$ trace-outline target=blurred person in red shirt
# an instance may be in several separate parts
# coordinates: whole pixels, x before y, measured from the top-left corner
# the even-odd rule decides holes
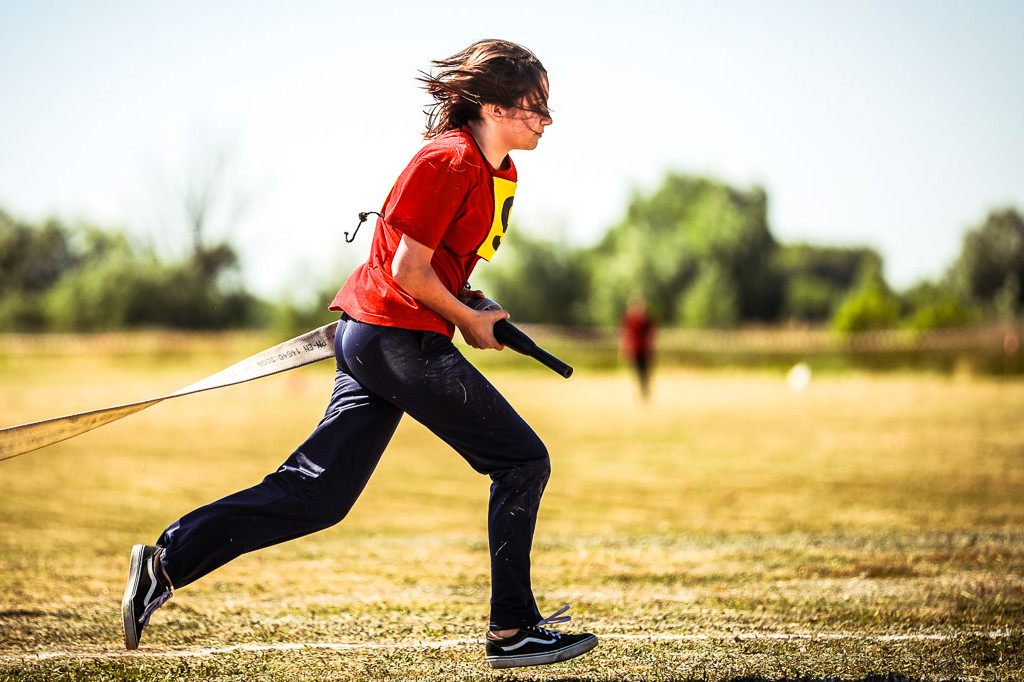
[[[651,364],[653,355],[656,324],[647,307],[645,300],[639,297],[632,299],[620,323],[623,354],[636,372],[641,396],[645,400],[649,399]]]

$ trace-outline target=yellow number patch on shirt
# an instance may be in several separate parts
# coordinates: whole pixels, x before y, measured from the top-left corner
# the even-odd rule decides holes
[[[498,248],[508,228],[510,214],[517,183],[493,176],[495,205],[491,229],[488,235],[478,249],[477,255],[489,262]]]

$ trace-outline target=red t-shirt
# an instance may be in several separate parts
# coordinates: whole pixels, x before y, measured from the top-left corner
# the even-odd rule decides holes
[[[654,321],[642,307],[630,307],[624,315],[621,322],[622,336],[622,341],[625,353],[632,358],[650,356],[653,350],[653,339],[655,328]]]
[[[415,299],[401,288],[392,278],[392,260],[403,233],[435,250],[431,264],[439,279],[453,295],[459,296],[479,258],[490,260],[507,230],[517,179],[515,167],[509,156],[506,169],[495,170],[487,161],[467,129],[460,129],[443,134],[424,145],[400,175],[381,209],[384,218],[377,221],[368,261],[354,271],[331,303],[330,310],[343,310],[354,319],[372,324],[438,332],[453,336],[455,326]]]

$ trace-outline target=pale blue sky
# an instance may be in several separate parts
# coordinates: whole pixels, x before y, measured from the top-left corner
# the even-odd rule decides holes
[[[439,4],[393,0],[377,2],[93,2],[0,0],[0,207],[32,221],[50,214],[85,218],[151,235],[161,247],[184,242],[184,235],[159,236],[160,177],[182,178],[205,143],[231,148],[230,183],[249,199],[229,236],[241,246],[249,282],[261,293],[274,294],[333,276],[340,283],[367,250],[368,230],[351,246],[342,240],[360,210],[377,210],[396,176],[420,144],[425,98],[415,81],[416,71],[482,37],[505,37],[535,50],[550,71],[555,122],[536,151],[514,154],[521,175],[513,220],[523,231],[557,231],[581,244],[590,244],[621,217],[633,189],[651,190],[668,169],[707,174],[744,188],[757,182],[769,191],[771,228],[779,240],[876,247],[886,259],[886,275],[897,287],[940,275],[958,253],[964,232],[994,208],[1024,203],[1024,3],[1017,1],[884,0],[572,1],[477,3],[455,13]]]

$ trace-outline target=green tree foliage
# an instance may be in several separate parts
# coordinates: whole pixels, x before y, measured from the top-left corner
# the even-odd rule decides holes
[[[586,307],[589,276],[582,251],[574,248],[561,239],[532,236],[514,228],[492,264],[475,269],[473,287],[480,289],[510,312],[515,322],[522,322],[564,325],[586,324],[588,315]]]
[[[651,195],[634,194],[623,221],[612,228],[592,253],[592,317],[602,324],[616,323],[631,296],[643,296],[661,319],[668,323],[681,321],[700,326],[731,326],[742,320],[769,320],[777,317],[781,299],[781,282],[772,262],[776,244],[767,225],[767,196],[759,187],[743,192],[711,179],[671,173]],[[684,302],[692,294],[694,302]]]
[[[302,297],[286,296],[265,311],[268,324],[279,336],[287,338],[338,320],[340,313],[328,310],[328,306],[340,287],[332,277],[330,280],[320,285],[310,296]]]
[[[881,256],[873,249],[821,247],[808,244],[778,245],[767,225],[767,197],[762,189],[739,190],[713,179],[670,173],[653,193],[634,193],[625,215],[595,247],[577,249],[558,236],[534,236],[515,230],[494,263],[478,268],[474,284],[507,308],[518,322],[616,326],[631,298],[642,297],[662,324],[706,328],[731,328],[752,321],[830,321],[837,330],[849,332],[904,326],[921,330],[970,325],[988,317],[1019,317],[1024,306],[1024,219],[1014,208],[995,211],[965,236],[962,252],[942,282],[920,284],[898,297],[883,280]],[[31,225],[0,211],[0,331],[101,330],[143,326],[207,329],[270,324],[296,333],[336,317],[322,309],[337,288],[333,281],[307,303],[282,301],[272,309],[248,293],[240,283],[238,255],[229,242],[210,240],[208,227],[217,207],[216,192],[205,192],[186,202],[189,251],[169,263],[133,243],[123,233],[82,225],[68,226],[56,220]]]
[[[51,329],[72,331],[91,331],[143,327],[165,327],[187,329],[219,329],[244,326],[261,313],[259,302],[243,290],[229,290],[207,286],[206,279],[190,262],[163,264],[148,256],[134,257],[121,252],[70,273],[49,292],[46,301],[46,310]]]
[[[44,291],[59,279],[67,270],[75,265],[77,260],[68,239],[67,229],[55,220],[50,220],[39,226],[34,226],[14,219],[5,212],[0,211],[0,290],[5,291],[17,290],[35,293]]]
[[[45,296],[45,311],[51,329],[63,331],[96,331],[141,326],[156,326],[161,310],[155,305],[159,300],[159,289],[165,281],[160,264],[153,259],[136,256],[127,249],[111,252],[68,273]]]
[[[785,283],[781,313],[784,318],[813,322],[823,322],[831,319],[842,300],[858,283],[859,274],[872,263],[881,262],[881,258],[875,250],[864,248],[823,247],[804,243],[780,246],[777,253],[776,265]]]
[[[906,312],[904,325],[908,328],[919,331],[970,326],[980,321],[981,315],[979,310],[964,300],[952,287],[945,283],[922,282],[907,290],[902,296]]]
[[[678,318],[686,327],[701,328],[733,328],[740,322],[740,295],[735,283],[729,275],[713,263],[701,268],[696,279],[679,302],[680,308]]]
[[[141,326],[214,329],[246,325],[262,315],[262,304],[231,279],[239,264],[233,248],[225,244],[202,248],[181,262],[163,263],[150,253],[133,246],[123,233],[86,226],[67,227],[53,220],[38,226],[19,222],[0,212],[0,329],[7,331],[95,331]]]
[[[1014,316],[1019,314],[1024,307],[1024,287],[1020,286],[1024,278],[1024,217],[1013,207],[991,212],[982,224],[968,232],[964,238],[962,250],[951,271],[951,276],[957,290],[971,300],[989,308],[992,313],[1002,316]]]
[[[68,229],[54,219],[37,226],[14,219],[5,212],[0,211],[0,330],[36,331],[46,327],[46,318],[41,306],[46,291],[66,273],[78,264],[81,258],[72,245]]]
[[[895,328],[898,324],[901,312],[900,302],[885,282],[881,273],[881,258],[866,263],[860,276],[858,286],[846,296],[837,310],[833,323],[835,329],[840,332],[847,333]]]

